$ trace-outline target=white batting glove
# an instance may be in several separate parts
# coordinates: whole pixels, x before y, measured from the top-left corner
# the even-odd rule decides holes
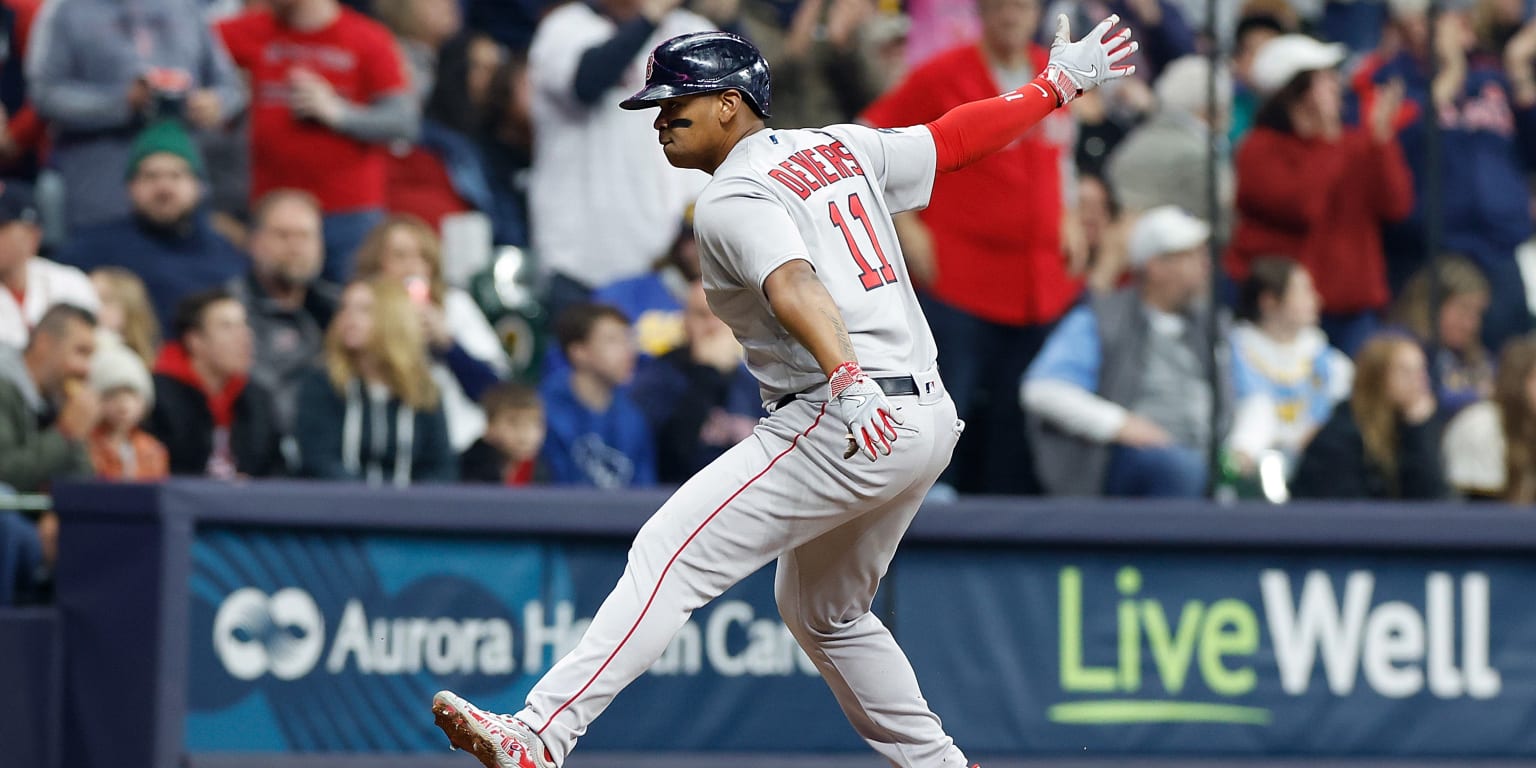
[[[881,455],[890,455],[893,443],[897,438],[896,426],[903,423],[897,411],[888,402],[883,392],[876,383],[865,375],[856,362],[845,362],[836,369],[829,379],[829,394],[848,430],[848,446],[844,456],[845,460],[862,451],[872,463]]]
[[[1070,39],[1070,23],[1066,14],[1059,14],[1057,21],[1057,27],[1050,51],[1048,66],[1041,75],[1055,87],[1059,98],[1058,106],[1067,104],[1081,94],[1110,80],[1128,76],[1135,72],[1134,65],[1114,66],[1139,49],[1139,44],[1131,39],[1131,31],[1128,27],[1111,36],[1111,32],[1120,20],[1118,15],[1112,15],[1102,21],[1084,38],[1075,42]]]

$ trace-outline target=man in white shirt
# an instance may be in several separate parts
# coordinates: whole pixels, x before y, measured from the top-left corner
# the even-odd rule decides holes
[[[0,343],[19,349],[25,347],[33,328],[50,306],[61,303],[71,304],[95,313],[99,308],[99,298],[89,278],[78,269],[36,256],[42,233],[30,190],[24,184],[0,181],[0,286],[5,289],[0,291]]]
[[[549,303],[552,317],[570,303],[587,299],[591,291],[646,272],[666,252],[677,232],[660,222],[677,222],[709,177],[697,171],[672,168],[657,148],[647,115],[618,108],[618,101],[645,82],[647,54],[659,43],[674,36],[713,28],[706,19],[679,7],[682,0],[597,0],[564,4],[550,13],[538,27],[528,53],[532,119],[538,133],[533,155],[530,202],[533,247],[552,276]]]

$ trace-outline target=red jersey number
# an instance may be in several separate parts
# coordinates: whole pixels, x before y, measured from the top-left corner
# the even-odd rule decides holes
[[[832,222],[841,232],[853,258],[860,269],[860,280],[866,291],[897,282],[895,273],[884,254],[871,222],[858,194],[854,193],[849,196],[847,205],[852,217],[860,222],[880,265],[878,269],[873,268],[863,254],[853,232],[836,201],[829,202],[829,214]]]

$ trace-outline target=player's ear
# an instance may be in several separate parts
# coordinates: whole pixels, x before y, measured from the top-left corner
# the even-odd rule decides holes
[[[722,125],[729,124],[741,107],[742,99],[740,92],[733,89],[728,89],[720,92],[721,105],[720,120]]]

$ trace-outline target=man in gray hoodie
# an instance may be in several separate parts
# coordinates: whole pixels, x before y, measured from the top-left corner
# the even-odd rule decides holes
[[[45,4],[36,21],[25,63],[31,97],[40,115],[52,123],[55,140],[53,162],[65,184],[67,228],[74,229],[128,216],[130,207],[121,183],[134,137],[150,118],[178,114],[205,132],[221,125],[247,105],[247,92],[220,39],[206,23],[194,0],[56,0]]]

